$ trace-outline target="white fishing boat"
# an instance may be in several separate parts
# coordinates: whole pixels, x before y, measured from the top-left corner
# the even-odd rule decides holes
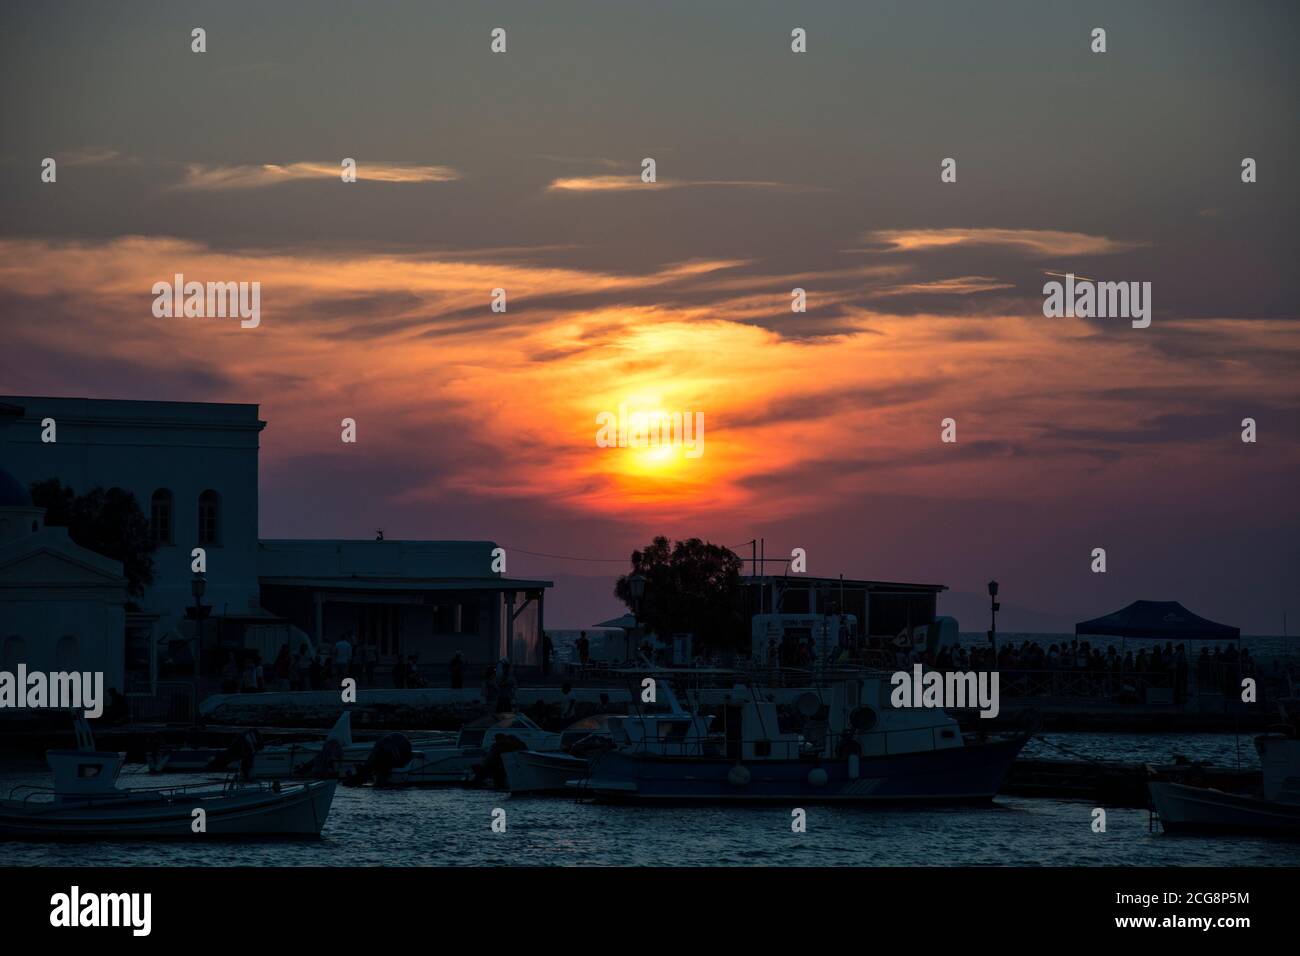
[[[500,757],[504,772],[504,789],[513,795],[573,794],[569,782],[586,776],[592,759],[601,751],[638,741],[644,749],[664,753],[699,753],[699,741],[707,738],[710,718],[693,716],[683,708],[667,683],[660,686],[666,711],[633,713],[629,715],[605,714],[582,718],[562,730],[559,751],[523,750],[502,753]]]
[[[81,717],[77,721],[78,749],[47,751],[47,761],[53,775],[53,788],[19,787],[10,792],[10,799],[0,800],[0,838],[27,840],[62,839],[120,839],[318,836],[327,819],[337,784],[336,780],[295,784],[244,784],[232,781],[178,787],[137,789],[118,787],[118,778],[125,758],[122,753],[97,751],[88,725]]]
[[[571,792],[568,782],[586,775],[589,765],[588,758],[563,752],[519,751],[501,754],[505,777],[505,789],[513,796],[561,795]]]
[[[571,782],[580,795],[602,800],[675,803],[762,802],[945,803],[988,802],[994,797],[1012,762],[1032,734],[1032,729],[1004,735],[963,735],[956,721],[940,709],[895,708],[891,705],[889,674],[864,675],[833,681],[826,694],[808,691],[799,700],[804,732],[787,729],[769,691],[737,686],[723,710],[722,733],[705,735],[690,725],[656,728],[656,740],[639,731],[635,717],[621,722],[626,740],[594,757],[588,774]]]
[[[1148,782],[1153,807],[1164,830],[1169,833],[1225,833],[1234,832],[1300,836],[1300,741],[1293,726],[1285,732],[1265,734],[1256,738],[1255,745],[1261,759],[1263,786],[1259,795],[1229,793],[1216,789],[1155,780]]]
[[[555,751],[560,747],[561,734],[545,730],[522,713],[504,713],[481,718],[466,725],[460,732],[454,745],[426,747],[413,751],[410,763],[393,769],[388,775],[387,784],[397,786],[426,785],[466,782],[475,766],[483,762],[498,738],[511,737],[528,750]]]
[[[308,776],[319,777],[345,776],[355,771],[369,757],[374,745],[373,741],[357,742],[353,740],[350,711],[344,711],[323,740],[291,743],[260,748],[254,754],[249,775],[251,779],[283,779]],[[445,746],[450,736],[439,734],[428,734],[412,742],[414,748]]]

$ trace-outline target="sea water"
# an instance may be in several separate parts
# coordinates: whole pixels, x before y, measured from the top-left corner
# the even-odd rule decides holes
[[[587,804],[564,798],[514,798],[491,791],[456,788],[378,790],[340,787],[321,839],[286,842],[205,841],[202,837],[169,842],[48,844],[0,842],[0,865],[394,866],[519,865],[783,866],[1106,865],[1178,866],[1199,865],[1300,866],[1300,842],[1248,837],[1171,836],[1149,830],[1148,811],[1108,808],[1106,833],[1092,831],[1092,806],[1089,802],[1001,796],[988,807],[920,808],[808,806],[806,833],[791,832],[791,806],[652,807]],[[1168,761],[1175,754],[1235,767],[1239,742],[1232,734],[1061,734],[1031,742],[1027,753],[1059,757],[1058,747],[1100,759]],[[0,770],[0,797],[18,783],[49,784],[43,766],[31,761],[18,768],[8,758]],[[200,782],[205,775],[150,775],[124,772],[124,785],[153,786]],[[1250,736],[1240,737],[1241,766],[1259,766]],[[493,810],[505,810],[505,833],[492,832]]]

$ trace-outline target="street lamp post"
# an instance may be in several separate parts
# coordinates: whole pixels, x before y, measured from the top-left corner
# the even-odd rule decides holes
[[[999,588],[998,582],[992,580],[987,585],[988,593],[990,597],[991,607],[991,623],[988,638],[989,642],[992,646],[993,655],[995,666],[997,659],[996,630],[996,614],[1000,607],[997,597]]]
[[[186,609],[186,613],[195,623],[195,636],[193,640],[196,649],[192,655],[193,679],[194,692],[192,702],[192,719],[197,716],[197,699],[199,692],[200,662],[201,654],[202,621],[209,616],[212,606],[203,604],[202,599],[206,590],[206,579],[201,573],[195,573],[191,583],[191,590],[194,601],[194,605]]]

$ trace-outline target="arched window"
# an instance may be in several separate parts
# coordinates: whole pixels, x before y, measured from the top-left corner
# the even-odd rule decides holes
[[[150,525],[153,539],[156,545],[169,545],[173,543],[173,493],[167,489],[158,489],[152,494]]]
[[[11,672],[16,671],[18,663],[25,663],[27,659],[26,644],[24,640],[16,635],[11,635],[5,639],[1,656],[4,669]]]
[[[77,670],[79,661],[79,647],[77,638],[71,634],[61,637],[56,646],[56,664],[58,669],[62,671]]]
[[[198,541],[200,545],[207,545],[218,544],[220,540],[220,496],[216,491],[210,489],[203,491],[199,498],[198,515]]]

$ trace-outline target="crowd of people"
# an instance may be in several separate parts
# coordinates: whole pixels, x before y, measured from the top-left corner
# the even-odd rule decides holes
[[[1121,652],[1112,643],[1104,652],[1089,641],[1074,639],[1044,646],[1034,641],[1002,641],[995,652],[991,645],[943,647],[937,654],[926,652],[913,658],[927,667],[943,671],[994,669],[1001,671],[1004,689],[1031,695],[1039,691],[1042,685],[1055,688],[1051,672],[1067,672],[1078,678],[1077,683],[1084,690],[1100,693],[1109,687],[1119,692],[1126,685],[1172,689],[1175,702],[1181,701],[1190,689],[1231,693],[1240,689],[1241,677],[1256,675],[1256,664],[1248,649],[1231,644],[1226,647],[1204,645],[1195,657],[1189,655],[1185,644],[1167,643]]]
[[[231,650],[220,672],[222,693],[253,693],[278,690],[319,690],[333,688],[344,678],[354,678],[359,686],[378,687],[376,671],[379,658],[375,645],[364,643],[354,646],[352,633],[347,633],[332,645],[323,643],[313,652],[307,643],[300,644],[298,652],[291,655],[288,644],[283,645],[276,659],[268,670],[257,651],[246,651],[241,658]],[[484,701],[498,712],[509,711],[513,706],[518,684],[509,661],[503,660],[488,666],[483,673],[481,692]],[[431,686],[421,671],[419,654],[414,653],[398,657],[391,667],[389,675],[393,688],[416,689]],[[463,689],[466,663],[463,652],[457,651],[448,663],[449,686],[453,689]]]
[[[908,669],[915,663],[940,671],[999,670],[1004,692],[1022,695],[1051,695],[1067,683],[1073,692],[1102,696],[1151,687],[1171,689],[1175,702],[1181,702],[1190,691],[1235,693],[1243,677],[1256,676],[1256,663],[1247,647],[1206,645],[1193,657],[1184,644],[1166,643],[1122,652],[1111,643],[1104,651],[1087,640],[1076,639],[1043,645],[1034,640],[1002,640],[997,646],[981,644],[944,646],[937,653],[881,644],[873,653],[892,653],[894,667]],[[256,651],[245,652],[240,658],[231,650],[220,672],[222,693],[254,693],[269,690],[319,690],[336,687],[342,678],[354,678],[360,686],[377,687],[378,647],[372,642],[358,642],[351,631],[332,644],[323,642],[313,651],[305,641],[293,655],[286,643],[268,669]],[[513,709],[518,685],[510,663],[503,659],[483,671],[480,693],[485,703],[499,712]],[[397,658],[388,672],[393,688],[421,688],[431,686],[421,671],[418,653]],[[785,667],[808,666],[815,652],[812,642],[788,639],[768,650]],[[447,664],[450,688],[464,688],[466,660],[458,650]],[[588,664],[590,645],[584,632],[574,644],[579,665]],[[545,664],[549,665],[553,647],[544,649]],[[856,649],[841,647],[841,657]]]
[[[230,650],[220,671],[222,693],[252,693],[277,690],[318,690],[335,687],[343,678],[351,678],[366,686],[376,686],[379,655],[377,646],[372,642],[359,642],[351,631],[332,644],[323,642],[313,651],[309,644],[302,642],[293,654],[288,643],[283,645],[269,668],[258,651],[247,651],[239,656]],[[395,687],[427,687],[420,675],[418,653],[398,660],[391,669]]]

